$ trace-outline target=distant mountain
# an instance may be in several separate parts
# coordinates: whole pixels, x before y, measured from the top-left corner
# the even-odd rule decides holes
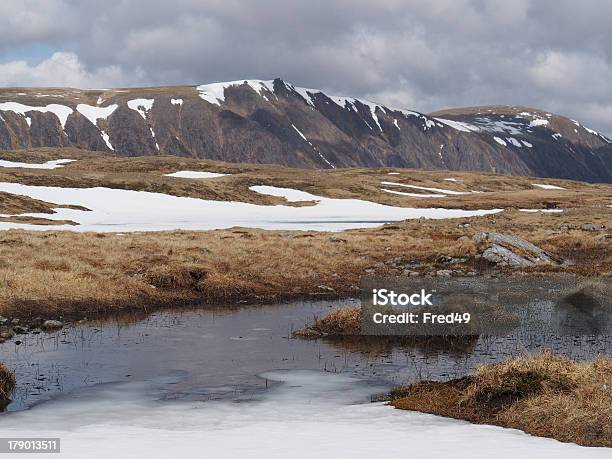
[[[612,141],[576,121],[539,110],[517,106],[497,106],[453,109],[429,114],[394,108],[354,98],[331,96],[318,90],[301,88],[277,79],[272,81],[248,80],[204,85],[149,88],[84,90],[66,88],[24,89],[20,88],[0,89],[0,149],[8,150],[44,146],[53,147],[72,146],[130,156],[165,154],[236,162],[271,163],[304,168],[361,167],[385,166],[485,171],[516,175],[528,175],[573,179],[596,182],[612,182]]]

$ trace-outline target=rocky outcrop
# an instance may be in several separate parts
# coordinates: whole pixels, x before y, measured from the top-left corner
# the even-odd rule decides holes
[[[330,96],[321,91],[299,88],[279,79],[272,81],[241,81],[200,86],[185,86],[112,90],[44,89],[0,89],[0,149],[15,149],[46,146],[53,147],[71,146],[129,156],[164,154],[238,162],[271,163],[303,168],[362,167],[386,166],[495,172],[508,174],[577,179],[585,181],[612,182],[612,140],[570,119],[523,107],[482,107],[451,110],[430,115],[390,107],[358,99]]]
[[[478,233],[472,238],[478,248],[479,256],[490,263],[498,266],[516,268],[520,268],[555,263],[552,257],[542,249],[523,239],[513,236],[490,232],[486,233]]]

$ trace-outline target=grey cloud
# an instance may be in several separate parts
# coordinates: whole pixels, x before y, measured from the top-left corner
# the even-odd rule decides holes
[[[54,46],[59,51],[73,49],[78,58],[79,77],[61,79],[105,86],[120,85],[197,83],[250,78],[271,78],[279,76],[298,85],[323,89],[334,93],[366,97],[393,105],[425,111],[454,106],[506,103],[530,105],[570,116],[612,134],[612,93],[608,83],[612,74],[612,29],[609,25],[612,4],[593,0],[577,2],[566,0],[376,0],[322,0],[300,1],[260,0],[183,0],[167,1],[143,0],[119,1],[33,0],[27,1],[4,1],[0,7],[0,51],[40,43]],[[40,76],[31,80],[37,84],[57,84],[61,72],[47,75],[39,71]],[[27,73],[29,68],[11,66],[13,80]],[[0,75],[0,84],[9,81]]]

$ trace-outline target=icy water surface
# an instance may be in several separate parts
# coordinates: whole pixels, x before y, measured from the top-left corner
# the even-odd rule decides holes
[[[139,321],[69,327],[57,333],[24,336],[19,347],[12,342],[0,345],[0,359],[15,371],[20,384],[6,414],[0,416],[2,436],[37,436],[62,437],[62,457],[109,457],[313,457],[404,457],[408,452],[428,457],[609,457],[609,450],[584,448],[528,436],[520,432],[401,411],[371,401],[394,385],[422,378],[445,379],[465,374],[481,363],[501,360],[509,355],[551,348],[573,357],[588,358],[612,350],[610,339],[578,338],[503,338],[466,341],[450,352],[439,346],[390,341],[367,342],[365,338],[339,341],[289,339],[292,330],[330,310],[329,302],[299,302],[285,305],[158,313]],[[352,302],[335,302],[335,307]]]

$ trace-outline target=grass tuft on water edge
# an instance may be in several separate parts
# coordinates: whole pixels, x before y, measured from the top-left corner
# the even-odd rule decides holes
[[[565,357],[548,353],[539,355],[514,357],[500,363],[482,366],[470,376],[445,382],[423,381],[393,391],[391,404],[397,408],[462,419],[481,424],[490,424],[522,430],[533,435],[553,438],[560,441],[576,443],[585,446],[612,446],[612,358],[601,357],[592,362],[576,362]]]

